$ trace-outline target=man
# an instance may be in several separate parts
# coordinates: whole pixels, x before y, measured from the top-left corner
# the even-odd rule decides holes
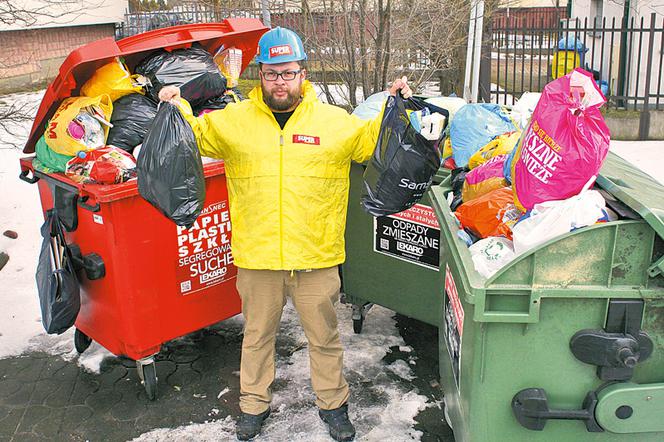
[[[249,100],[229,105],[224,109],[194,119],[180,101],[179,90],[171,85],[160,91],[160,100],[179,103],[196,136],[199,149],[203,155],[225,159],[232,225],[232,250],[238,270],[237,281],[245,322],[240,375],[241,393],[240,402],[241,414],[237,427],[238,440],[250,440],[259,434],[264,420],[270,415],[271,385],[275,376],[275,341],[286,296],[290,296],[299,316],[308,340],[312,386],[316,394],[320,417],[328,425],[330,434],[337,442],[354,439],[355,430],[348,417],[347,408],[349,389],[342,372],[343,352],[338,333],[335,305],[338,301],[340,284],[337,266],[345,260],[344,237],[351,161],[363,162],[370,157],[376,144],[381,118],[367,123],[349,115],[343,109],[319,102],[312,86],[306,79],[306,70],[302,64],[307,58],[299,36],[288,29],[276,28],[263,35],[259,42],[260,85],[249,94]],[[404,77],[394,82],[390,90],[393,95],[400,91],[405,96],[412,94]]]

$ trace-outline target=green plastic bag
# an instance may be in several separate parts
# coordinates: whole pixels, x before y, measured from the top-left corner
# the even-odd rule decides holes
[[[64,172],[66,169],[67,162],[74,157],[60,154],[52,150],[46,143],[44,136],[41,136],[37,142],[35,148],[36,156],[39,161],[36,165],[40,166],[40,170],[47,173],[54,172]]]

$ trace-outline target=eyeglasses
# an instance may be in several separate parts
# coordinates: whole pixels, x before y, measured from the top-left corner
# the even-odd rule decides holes
[[[295,79],[298,74],[302,72],[301,68],[300,70],[289,70],[281,72],[269,71],[261,71],[263,78],[267,81],[276,81],[279,76],[285,81],[291,81]]]

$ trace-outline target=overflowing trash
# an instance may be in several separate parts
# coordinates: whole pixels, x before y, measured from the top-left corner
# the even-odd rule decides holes
[[[33,162],[34,168],[43,173],[61,173],[75,183],[83,184],[112,185],[123,183],[138,178],[138,193],[178,225],[191,226],[202,209],[205,196],[205,181],[201,157],[191,128],[173,105],[163,104],[158,112],[158,92],[164,85],[180,86],[182,96],[191,104],[196,116],[221,109],[242,99],[240,92],[229,87],[236,86],[242,67],[242,50],[231,47],[221,47],[214,57],[201,46],[196,45],[171,51],[157,50],[138,62],[133,73],[122,58],[115,57],[100,66],[80,88],[81,95],[64,99],[47,125],[44,134],[35,145],[36,157]]]
[[[210,53],[201,47],[195,47],[178,49],[171,52],[165,51],[159,51],[141,62],[136,68],[136,72],[148,78],[149,83],[146,89],[149,96],[155,101],[159,102],[158,95],[161,88],[167,85],[179,86],[181,92],[181,96],[191,104],[192,108],[196,108],[208,100],[220,96],[227,90],[227,79],[221,72]]]
[[[136,177],[136,161],[132,155],[117,147],[109,146],[88,152],[79,152],[79,154],[68,161],[66,166],[65,175],[75,182],[82,183],[105,184],[117,184],[125,182]]]
[[[448,113],[445,109],[439,108],[420,99],[414,98],[404,99],[398,95],[388,97],[385,107],[376,149],[366,168],[364,175],[365,190],[361,200],[363,206],[367,212],[374,216],[382,216],[397,213],[412,207],[422,197],[429,187],[435,174],[440,167],[442,158],[441,145]]]
[[[447,200],[459,223],[458,238],[468,245],[476,270],[487,279],[509,262],[546,242],[576,229],[618,218],[614,211],[607,208],[605,198],[592,187],[609,149],[610,134],[599,109],[606,101],[592,75],[584,70],[577,69],[546,85],[542,94],[525,93],[513,108],[490,105],[467,105],[458,110],[450,128],[450,149],[445,151],[453,167]]]

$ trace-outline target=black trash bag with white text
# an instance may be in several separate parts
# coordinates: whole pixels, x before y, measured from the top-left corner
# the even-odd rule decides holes
[[[403,211],[411,207],[420,200],[430,185],[441,164],[444,127],[439,140],[428,140],[412,125],[406,109],[419,110],[426,108],[432,113],[438,113],[444,116],[446,126],[449,116],[448,111],[416,98],[403,99],[400,95],[388,97],[386,103],[376,148],[364,173],[364,190],[361,200],[364,209],[373,216],[385,216]]]
[[[191,227],[203,208],[205,197],[205,180],[202,162],[193,131],[176,106],[170,103],[162,102],[150,128],[144,139],[137,161],[138,189],[141,196],[179,226]]]
[[[70,328],[74,324],[80,309],[80,288],[75,269],[71,250],[66,242],[63,228],[55,209],[46,212],[46,219],[41,228],[41,234],[43,238],[36,273],[36,279],[41,311],[42,323],[46,332],[50,334],[61,334]]]

